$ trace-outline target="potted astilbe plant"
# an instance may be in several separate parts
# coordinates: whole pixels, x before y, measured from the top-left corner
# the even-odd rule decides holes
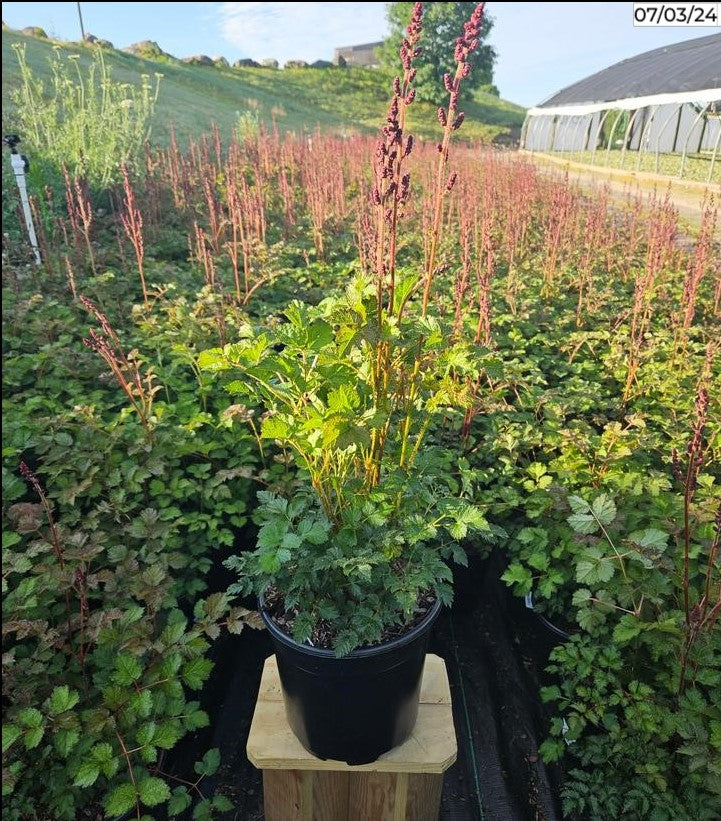
[[[429,309],[441,228],[442,201],[455,182],[447,167],[449,140],[464,118],[458,107],[459,85],[469,72],[468,55],[476,47],[483,6],[479,5],[456,44],[456,75],[445,77],[450,103],[438,113],[444,131],[439,147],[434,216],[425,270],[400,273],[395,259],[400,227],[411,184],[405,165],[414,141],[405,131],[406,110],[413,100],[414,59],[422,33],[422,4],[416,3],[400,52],[404,74],[394,79],[392,99],[374,159],[375,276],[359,276],[349,282],[344,294],[311,307],[296,301],[285,310],[285,321],[270,329],[246,328],[239,342],[202,354],[202,367],[232,373],[229,391],[266,407],[260,437],[278,442],[293,455],[300,472],[291,499],[269,491],[259,492],[256,522],[260,525],[256,549],[226,562],[241,578],[231,592],[257,593],[266,625],[273,635],[290,724],[302,743],[316,755],[356,763],[369,762],[407,738],[414,725],[428,632],[442,604],[450,602],[452,576],[448,560],[465,560],[460,542],[471,530],[490,540],[496,531],[472,500],[472,478],[459,456],[434,444],[433,433],[444,415],[461,412],[473,401],[467,384],[483,370],[488,351],[454,338]]]

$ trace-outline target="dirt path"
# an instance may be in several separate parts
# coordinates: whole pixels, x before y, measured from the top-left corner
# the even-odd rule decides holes
[[[584,191],[592,191],[598,184],[607,184],[614,199],[625,201],[640,194],[646,199],[652,196],[655,191],[663,195],[669,189],[671,199],[678,210],[680,218],[687,226],[690,232],[694,233],[700,223],[704,197],[707,192],[713,193],[716,202],[721,202],[721,185],[685,180],[658,174],[591,166],[553,155],[523,151],[522,154],[533,161],[540,169],[549,171],[556,170],[567,171],[571,181],[577,183]],[[721,224],[718,231],[721,238]]]

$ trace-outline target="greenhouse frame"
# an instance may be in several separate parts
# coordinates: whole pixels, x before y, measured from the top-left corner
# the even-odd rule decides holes
[[[636,165],[637,170],[644,154],[655,154],[654,169],[658,173],[661,154],[680,154],[680,177],[689,156],[709,158],[708,182],[713,180],[715,165],[721,166],[721,34],[713,34],[653,50],[622,61],[561,90],[541,104],[528,110],[521,134],[521,149],[535,151],[590,152],[592,165],[601,161],[608,166],[612,150],[621,150],[621,165],[627,152],[637,152]]]

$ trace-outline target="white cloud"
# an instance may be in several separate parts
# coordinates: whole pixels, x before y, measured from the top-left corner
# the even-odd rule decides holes
[[[222,37],[241,51],[242,55],[258,59],[273,57],[282,62],[291,59],[301,59],[311,62],[318,59],[331,60],[334,47],[370,42],[383,39],[387,32],[384,3],[315,2],[225,2],[220,5],[219,29]]]

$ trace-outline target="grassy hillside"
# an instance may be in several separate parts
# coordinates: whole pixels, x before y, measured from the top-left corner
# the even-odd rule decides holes
[[[312,130],[317,127],[334,131],[373,132],[382,123],[389,96],[389,77],[378,70],[349,68],[275,70],[271,69],[210,67],[186,64],[172,59],[159,61],[143,59],[120,51],[109,50],[105,52],[116,81],[138,83],[141,74],[163,74],[153,123],[152,140],[158,144],[167,143],[172,125],[181,141],[209,130],[215,122],[226,135],[236,122],[239,113],[248,112],[269,124],[274,120],[282,130]],[[2,31],[2,91],[4,132],[13,131],[13,109],[10,92],[19,82],[17,58],[11,47],[12,43],[26,43],[28,62],[34,72],[49,79],[48,58],[56,46],[68,54],[79,54],[81,64],[89,64],[92,46],[74,43],[57,43],[7,30]],[[465,137],[487,139],[518,132],[525,112],[519,106],[479,92],[474,101],[466,106]],[[411,129],[421,136],[433,137],[439,132],[432,106],[419,104],[412,107]]]

